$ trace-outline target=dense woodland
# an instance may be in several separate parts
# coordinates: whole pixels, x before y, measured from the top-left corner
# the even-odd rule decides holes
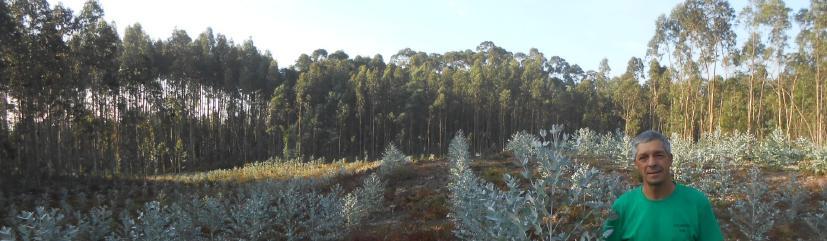
[[[531,49],[526,53],[512,52],[487,41],[470,50],[431,54],[404,48],[393,56],[353,57],[341,50],[330,53],[322,48],[299,57],[295,63],[277,63],[268,51],[260,51],[250,39],[239,43],[209,29],[192,36],[183,30],[174,30],[170,37],[148,36],[138,22],[127,26],[124,33],[118,33],[113,23],[107,22],[99,3],[91,0],[79,12],[41,0],[4,0],[0,2],[0,177],[26,176],[35,182],[58,176],[130,176],[224,168],[276,156],[375,159],[388,143],[396,143],[406,154],[446,153],[450,136],[460,129],[467,133],[472,153],[501,152],[511,134],[521,130],[534,130],[558,123],[573,131],[584,126],[600,132],[618,130],[633,134],[649,128],[693,138],[716,130],[746,132],[762,137],[779,128],[790,138],[806,137],[823,146],[827,140],[825,97],[827,58],[827,0],[813,0],[807,9],[789,9],[781,0],[752,0],[745,9],[733,9],[726,0],[686,0],[656,20],[648,52],[629,59],[626,70],[611,70],[604,58],[598,70],[585,70],[563,58]],[[793,24],[801,27],[799,32],[788,34]],[[737,39],[736,32],[749,34]]]

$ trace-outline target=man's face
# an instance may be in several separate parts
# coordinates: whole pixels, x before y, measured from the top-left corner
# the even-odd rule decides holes
[[[641,175],[644,182],[645,182],[649,185],[656,186],[672,180],[669,174],[672,162],[672,156],[666,152],[661,141],[657,140],[653,140],[645,143],[641,143],[637,145],[637,153],[635,159],[635,164]]]

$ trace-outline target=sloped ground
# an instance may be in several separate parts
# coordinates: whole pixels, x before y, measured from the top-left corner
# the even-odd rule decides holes
[[[447,187],[449,175],[449,168],[447,160],[437,160],[433,161],[418,161],[411,164],[405,169],[396,173],[389,178],[385,196],[386,208],[372,215],[365,225],[351,234],[348,240],[366,241],[371,240],[453,240],[451,221],[447,217],[450,210]]]
[[[362,226],[353,231],[345,240],[363,241],[378,240],[454,240],[452,224],[449,217],[450,205],[448,186],[450,164],[444,159],[416,161],[388,177],[383,177],[387,182],[384,206],[382,210],[372,213]],[[233,182],[252,182],[262,179],[276,178],[270,169],[284,167],[277,165],[250,169],[240,169],[230,178],[225,177],[215,178],[221,180],[235,180],[229,183],[208,179],[207,184],[198,184],[204,181],[194,177],[196,184],[180,179],[160,178],[151,182],[148,188],[146,182],[136,180],[115,182],[111,180],[100,180],[94,185],[82,185],[76,182],[63,182],[63,184],[41,190],[22,190],[16,191],[28,193],[32,197],[47,197],[52,200],[56,200],[58,195],[57,189],[66,188],[76,192],[79,185],[87,188],[80,188],[90,193],[106,190],[119,189],[125,191],[106,196],[120,199],[131,198],[137,205],[146,201],[158,199],[161,193],[189,192],[208,193],[237,188]],[[335,164],[318,164],[326,167],[325,171],[313,171],[322,167],[308,168],[300,165],[293,169],[302,170],[300,178],[314,178],[331,170],[339,172],[347,170],[346,174],[334,177],[327,185],[339,184],[348,192],[361,185],[362,179],[376,170],[378,162]],[[506,173],[517,174],[521,169],[506,155],[498,155],[490,158],[471,162],[471,167],[479,177],[503,188],[502,174]],[[799,178],[800,184],[811,194],[803,201],[804,210],[813,210],[819,202],[827,199],[827,176],[804,175]],[[770,232],[770,240],[812,240],[813,233],[800,219],[788,224],[777,224]],[[796,171],[763,170],[763,177],[770,185],[771,190],[777,193],[784,192],[790,176]],[[730,222],[730,216],[725,207],[717,207],[716,213],[728,240],[745,239]],[[605,172],[615,171],[633,180],[633,171],[601,164],[596,161],[586,161]],[[746,184],[744,171],[732,172],[736,185]],[[33,202],[24,202],[17,200],[12,200],[19,208],[30,209]],[[11,188],[3,188],[6,194],[17,193]],[[77,208],[85,205],[72,202]],[[239,180],[236,175],[246,177]],[[122,199],[113,203],[123,203]],[[263,175],[263,178],[251,178]]]
[[[449,192],[447,186],[449,179],[449,164],[447,160],[441,159],[432,161],[418,161],[409,165],[407,169],[396,174],[389,179],[385,195],[385,209],[372,215],[365,225],[351,234],[346,240],[454,240],[451,221],[448,217],[450,210]],[[509,173],[516,175],[519,171],[519,167],[507,157],[501,157],[489,160],[476,160],[471,163],[472,168],[478,176],[503,188],[502,174]],[[770,232],[770,240],[809,240],[813,234],[800,219],[790,224],[778,224]],[[799,181],[810,194],[804,201],[804,210],[810,210],[827,197],[819,194],[827,189],[827,176],[800,176]],[[725,207],[717,207],[716,211],[727,240],[744,239],[743,235],[736,230]],[[786,171],[764,171],[766,180],[770,185],[771,190],[778,192],[783,191],[791,173]],[[613,167],[601,166],[596,166],[603,171],[617,171],[628,178],[632,178],[631,170],[617,170]],[[361,177],[353,176],[340,180],[346,188],[358,182]],[[746,173],[734,172],[736,182],[743,183]]]

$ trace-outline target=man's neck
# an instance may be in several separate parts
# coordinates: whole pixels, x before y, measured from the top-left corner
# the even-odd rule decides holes
[[[676,185],[670,179],[658,185],[650,185],[644,182],[643,185],[643,192],[646,197],[651,200],[660,200],[665,198],[672,194],[676,187]]]

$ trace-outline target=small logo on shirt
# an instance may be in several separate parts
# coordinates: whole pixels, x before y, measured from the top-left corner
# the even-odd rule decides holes
[[[675,224],[674,227],[677,230],[682,233],[686,233],[688,230],[690,226],[689,224]]]

